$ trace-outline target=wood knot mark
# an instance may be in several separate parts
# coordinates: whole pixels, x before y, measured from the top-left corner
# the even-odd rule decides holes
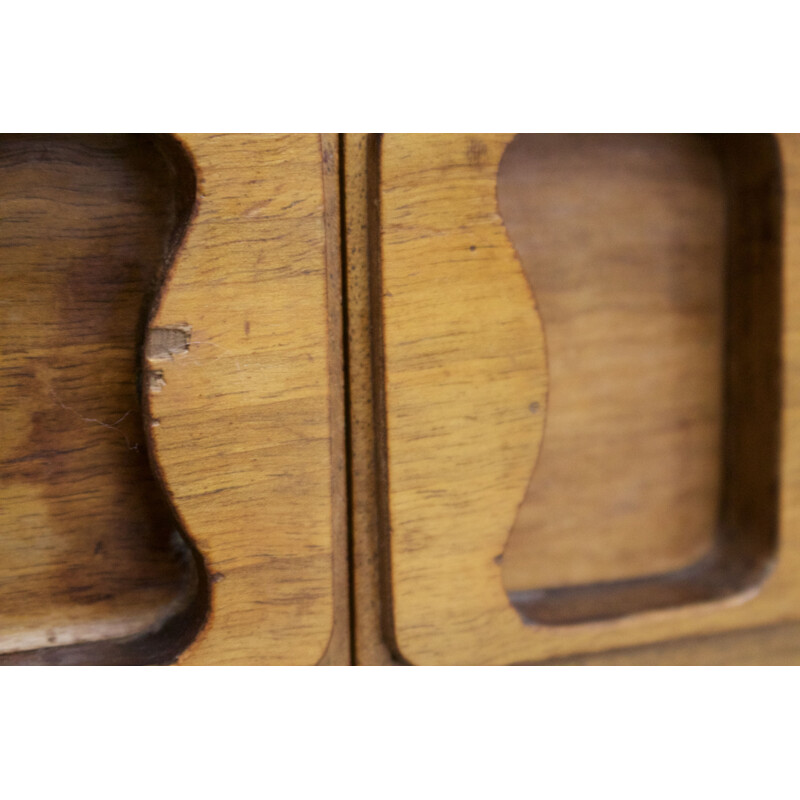
[[[147,338],[145,353],[148,361],[159,361],[172,360],[175,355],[188,353],[191,335],[191,327],[187,323],[169,326],[151,328]]]

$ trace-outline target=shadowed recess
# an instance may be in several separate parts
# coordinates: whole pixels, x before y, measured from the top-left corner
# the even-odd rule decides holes
[[[140,401],[142,344],[148,313],[189,220],[195,197],[195,175],[189,157],[172,137],[139,135],[0,135],[0,266],[4,289],[0,304],[0,526],[0,659],[6,663],[158,663],[172,661],[195,636],[207,612],[207,579],[199,555],[185,539],[149,462]]]
[[[498,177],[499,208],[534,294],[544,326],[550,386],[541,452],[503,555],[503,580],[512,602],[527,622],[555,625],[573,624],[722,599],[754,590],[768,572],[776,553],[778,520],[777,485],[780,395],[780,267],[781,181],[776,141],[769,135],[519,135],[506,150]]]

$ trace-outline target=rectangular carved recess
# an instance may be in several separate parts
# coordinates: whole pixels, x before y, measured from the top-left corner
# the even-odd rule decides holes
[[[549,392],[544,436],[537,464],[504,553],[503,580],[512,603],[529,623],[568,625],[717,600],[754,591],[775,562],[777,543],[781,340],[781,181],[777,143],[770,135],[611,135],[520,135],[507,148],[498,177],[499,207],[536,299],[547,343]]]

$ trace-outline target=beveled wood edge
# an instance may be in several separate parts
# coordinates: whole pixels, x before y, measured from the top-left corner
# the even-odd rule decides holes
[[[339,134],[320,134],[321,161],[322,165],[325,233],[325,257],[327,269],[328,331],[330,387],[331,473],[333,602],[333,623],[329,643],[318,665],[348,665],[352,663],[350,605],[350,589],[347,496],[347,469],[344,352],[344,312],[341,221],[340,138]]]
[[[384,535],[386,512],[385,416],[383,412],[382,369],[383,347],[380,314],[380,288],[377,284],[380,238],[378,195],[379,169],[379,136],[374,134],[343,134],[342,165],[344,203],[343,228],[345,240],[343,263],[346,276],[345,295],[347,322],[348,430],[353,632],[353,662],[364,665],[399,665],[407,663],[391,648],[391,593],[388,581],[388,543]]]

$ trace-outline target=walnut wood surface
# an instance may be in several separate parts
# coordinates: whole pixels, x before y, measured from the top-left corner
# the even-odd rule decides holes
[[[770,630],[798,617],[798,531],[793,481],[797,458],[794,429],[797,298],[798,137],[779,136],[778,144],[755,142],[735,157],[722,136],[717,143],[724,167],[731,240],[727,269],[723,407],[717,426],[722,432],[717,562],[702,567],[675,592],[672,586],[645,581],[638,590],[659,591],[651,611],[567,626],[525,624],[504,590],[501,555],[533,473],[541,433],[534,420],[548,417],[543,388],[547,379],[535,302],[501,222],[494,190],[500,161],[512,137],[385,135],[382,140],[377,191],[366,201],[380,210],[380,237],[366,257],[353,254],[348,269],[376,270],[380,289],[371,322],[383,325],[383,340],[373,339],[372,350],[384,371],[385,414],[376,421],[376,450],[386,467],[375,502],[386,554],[377,567],[356,560],[356,571],[374,571],[361,579],[364,588],[377,577],[379,612],[356,617],[356,658],[365,662],[375,655],[377,638],[394,658],[413,663],[514,663],[576,658],[583,652],[602,662],[604,650],[646,660],[645,648],[679,640],[684,657],[696,637],[701,652],[716,635],[752,643],[760,625]],[[701,197],[694,199],[718,219],[714,170],[701,153]],[[720,396],[719,371],[704,354],[698,363],[713,377],[704,407]],[[694,275],[712,308],[719,283],[719,277]],[[694,253],[719,247],[717,236],[694,230]],[[680,180],[672,169],[663,179],[682,209]],[[781,541],[776,564],[762,586],[777,532]],[[643,562],[615,564],[618,575],[632,574]],[[780,658],[800,657],[800,647],[785,646]],[[677,551],[676,564],[692,555],[691,547]],[[710,349],[720,351],[719,334],[713,333]],[[674,603],[688,587],[688,606]],[[586,577],[599,565],[583,564]],[[700,314],[699,325],[717,324]],[[355,550],[361,546],[356,519]],[[711,462],[710,444],[701,460]],[[713,478],[704,491],[713,496]]]

